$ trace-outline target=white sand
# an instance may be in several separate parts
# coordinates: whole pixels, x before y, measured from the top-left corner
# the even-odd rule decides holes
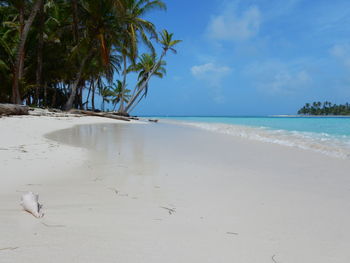
[[[349,161],[303,150],[246,140],[189,128],[158,124],[149,125],[121,123],[117,127],[108,124],[117,121],[90,117],[62,119],[40,117],[0,118],[0,164],[1,168],[0,229],[0,262],[193,262],[235,262],[239,263],[290,262],[344,263],[350,261],[350,190]],[[46,213],[43,219],[37,219],[21,210],[19,203],[21,191],[38,191]],[[50,134],[50,138],[88,148],[73,147],[44,138],[45,133],[78,124],[99,123],[107,124],[75,128],[73,131]],[[167,208],[175,210],[170,215]]]

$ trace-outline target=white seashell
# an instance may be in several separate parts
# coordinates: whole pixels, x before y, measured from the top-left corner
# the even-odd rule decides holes
[[[39,194],[35,194],[32,192],[28,192],[24,194],[23,194],[21,198],[21,205],[25,211],[26,211],[30,213],[36,217],[39,218],[43,217],[44,213],[43,215],[42,210],[41,212],[42,205],[38,203],[39,196],[37,195]]]

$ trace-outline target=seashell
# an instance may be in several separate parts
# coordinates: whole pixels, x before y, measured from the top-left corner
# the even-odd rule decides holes
[[[42,210],[41,212],[42,205],[38,203],[39,195],[32,192],[28,192],[24,194],[23,194],[21,198],[21,205],[25,211],[29,212],[30,213],[36,217],[39,218],[43,217],[44,213],[43,215]]]

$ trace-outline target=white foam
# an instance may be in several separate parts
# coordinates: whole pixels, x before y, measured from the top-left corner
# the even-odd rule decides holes
[[[260,141],[282,145],[290,147],[295,147],[322,153],[330,156],[347,159],[350,158],[350,136],[333,136],[326,133],[318,133],[304,132],[281,130],[274,130],[263,127],[256,127],[217,123],[186,122],[165,120],[169,123],[175,123],[199,128],[214,132],[240,137],[248,139]]]

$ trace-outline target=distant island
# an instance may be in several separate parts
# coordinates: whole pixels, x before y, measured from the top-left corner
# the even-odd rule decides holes
[[[327,101],[326,101],[322,103],[320,102],[306,103],[298,112],[298,114],[307,115],[350,115],[350,105],[349,103],[341,104],[337,105]]]

